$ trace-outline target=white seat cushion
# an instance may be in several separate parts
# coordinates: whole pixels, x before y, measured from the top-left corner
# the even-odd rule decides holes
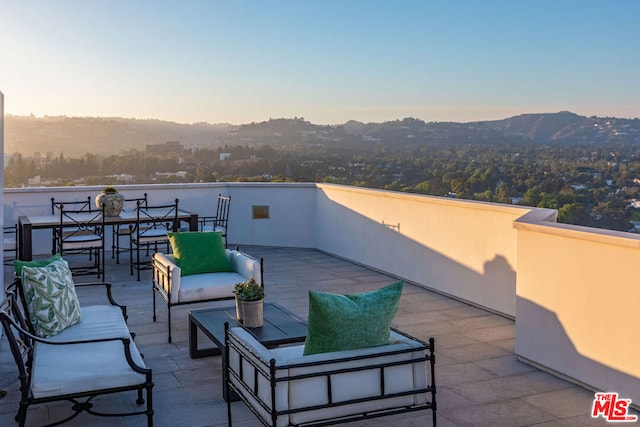
[[[185,302],[202,300],[216,298],[227,298],[233,295],[235,284],[248,280],[243,276],[233,272],[217,272],[215,273],[204,273],[180,277],[180,284],[178,298],[178,302]]]
[[[132,370],[126,362],[122,341],[58,346],[35,343],[35,359],[31,384],[34,397],[39,398],[70,393],[78,393],[92,390],[140,384],[145,382],[145,376]],[[69,327],[56,336],[49,338],[50,341],[72,341],[121,337],[132,338],[119,307],[110,305],[81,306],[82,321],[77,324]],[[145,365],[132,339],[130,347],[133,360],[141,367]]]
[[[68,341],[83,340],[101,338],[124,337],[130,337],[130,332],[125,322],[120,308],[112,305],[96,305],[94,306],[80,307],[81,317],[81,322],[67,328],[57,335],[48,339],[52,341]]]
[[[221,226],[216,226],[214,229],[213,225],[204,225],[201,230],[201,231],[206,232],[220,232],[224,234],[222,235],[226,234],[226,228]]]
[[[97,343],[83,344],[51,345],[36,343],[34,351],[35,355],[31,381],[31,389],[34,398],[40,398],[80,393],[88,391],[143,384],[147,376],[133,371],[126,361],[123,345],[121,341],[110,341]],[[132,340],[130,345],[133,361],[140,366],[145,367],[144,362]]]

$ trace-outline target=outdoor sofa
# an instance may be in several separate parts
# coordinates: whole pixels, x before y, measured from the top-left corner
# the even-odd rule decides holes
[[[17,277],[7,289],[7,297],[0,304],[0,319],[17,368],[21,396],[18,411],[15,418],[20,427],[26,424],[27,410],[30,405],[60,401],[71,402],[73,413],[56,424],[75,418],[82,410],[93,415],[109,416],[146,415],[148,427],[153,425],[152,370],[146,367],[126,323],[126,307],[116,303],[112,295],[110,283],[95,283],[73,284],[67,263],[56,255],[51,260],[33,262],[37,266],[29,271],[39,277],[42,286],[38,289],[47,293],[45,303],[36,303],[38,315],[34,318],[33,288],[36,282],[28,280],[26,287],[22,277]],[[96,410],[94,400],[98,395],[137,391],[137,405],[147,404],[145,408],[127,413],[112,414]],[[80,306],[74,288],[101,286],[106,292],[106,304]],[[65,320],[56,320],[49,325],[43,325],[43,319],[63,316],[61,307],[71,301],[78,318],[66,325]],[[66,279],[56,283],[57,272],[65,270]],[[22,270],[24,266],[18,266],[17,270]]]

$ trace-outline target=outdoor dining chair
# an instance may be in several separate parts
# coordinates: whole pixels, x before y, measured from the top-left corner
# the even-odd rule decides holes
[[[150,206],[140,201],[136,201],[136,220],[135,224],[130,224],[130,244],[129,248],[130,254],[130,274],[133,275],[134,268],[137,272],[137,280],[140,281],[140,270],[151,269],[151,259],[141,260],[141,249],[146,251],[147,259],[153,246],[154,253],[158,251],[159,245],[165,244],[168,253],[170,249],[168,234],[169,231],[176,231],[178,227],[178,204],[179,200],[176,198],[173,204],[159,205]]]
[[[228,245],[227,234],[229,213],[231,196],[225,196],[221,194],[218,194],[216,214],[215,216],[204,216],[199,219],[200,227],[200,231],[208,231],[221,232],[225,243],[225,249]]]
[[[62,256],[70,254],[89,253],[94,256],[89,258],[89,264],[84,263],[79,266],[69,266],[75,275],[92,274],[97,274],[98,278],[104,278],[105,270],[105,243],[104,206],[99,210],[86,211],[84,210],[66,210],[64,206],[59,206],[59,222],[56,233],[56,252],[60,253]]]
[[[116,258],[116,264],[120,264],[120,253],[128,251],[129,246],[120,245],[120,238],[130,238],[132,230],[127,224],[120,224],[118,223],[113,225],[112,230],[112,259]],[[147,193],[144,193],[143,197],[135,198],[126,198],[123,211],[134,212],[140,201],[140,206],[145,208],[148,207],[148,202]]]

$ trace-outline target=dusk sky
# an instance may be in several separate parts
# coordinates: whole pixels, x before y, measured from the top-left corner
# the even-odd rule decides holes
[[[339,124],[351,119],[367,122],[379,122],[412,117],[428,121],[471,121],[499,119],[523,113],[569,111],[588,116],[640,117],[640,0],[587,1],[543,0],[529,1],[327,0],[309,1],[251,0],[204,1],[118,0],[0,0],[0,90],[5,96],[5,114],[154,118],[184,123],[205,122],[238,124],[277,118],[303,117],[315,124]]]

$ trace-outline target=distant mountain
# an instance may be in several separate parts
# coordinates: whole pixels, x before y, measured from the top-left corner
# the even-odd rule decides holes
[[[236,145],[269,145],[280,147],[295,144],[312,144],[352,146],[372,143],[391,144],[416,143],[440,144],[455,143],[484,143],[511,140],[544,144],[625,142],[640,143],[640,119],[586,117],[565,111],[556,113],[524,114],[500,120],[463,123],[449,122],[425,122],[414,117],[380,123],[364,123],[352,120],[337,126],[316,125],[297,117],[290,119],[284,118],[240,125],[199,123],[185,124],[156,120],[113,118],[7,116],[5,120],[5,152],[19,152],[29,157],[35,152],[78,157],[88,153],[107,155],[121,153],[133,149],[143,151],[147,145],[178,141],[188,148],[196,147],[211,148]]]
[[[364,123],[352,121],[345,124],[345,129],[349,132],[370,140],[386,142],[391,140],[398,142],[409,139],[440,143],[476,143],[506,139],[545,144],[552,143],[556,144],[581,142],[594,143],[619,142],[640,143],[640,119],[631,119],[587,117],[564,111],[556,113],[524,114],[500,120],[463,123],[449,122],[425,122],[412,118],[381,123]]]
[[[569,112],[558,112],[560,113],[542,114],[525,114],[497,121],[483,122],[487,126],[492,129],[500,132],[507,136],[521,136],[536,142],[545,143],[570,138],[576,135],[578,130],[582,129],[586,126],[593,126],[595,120]]]
[[[186,146],[204,145],[208,146],[220,143],[227,131],[235,127],[228,124],[218,124],[214,125],[206,123],[182,124],[158,120],[144,120],[140,119],[48,116],[37,118],[33,116],[19,116],[7,115],[5,119],[5,153],[19,152],[29,156],[38,151],[43,155],[49,152],[56,156],[63,152],[65,156],[76,157],[89,153],[108,155],[124,152],[133,149],[144,150],[147,144],[156,144],[172,141],[180,141]]]

